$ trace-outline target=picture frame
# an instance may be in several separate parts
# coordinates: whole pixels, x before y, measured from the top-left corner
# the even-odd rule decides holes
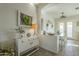
[[[20,26],[31,27],[32,25],[32,17],[22,12],[18,11],[18,26]]]

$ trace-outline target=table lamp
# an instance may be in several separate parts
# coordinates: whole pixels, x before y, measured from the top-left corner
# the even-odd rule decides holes
[[[32,24],[32,29],[34,29],[34,35],[36,32],[35,31],[37,28],[37,24]]]

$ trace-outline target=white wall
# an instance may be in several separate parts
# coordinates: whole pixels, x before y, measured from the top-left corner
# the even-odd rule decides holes
[[[20,3],[14,3],[16,4],[12,3],[14,4],[9,3],[11,4],[3,3],[5,4],[0,4],[0,41],[1,43],[3,39],[3,41],[9,48],[8,41],[10,44],[11,39],[15,38],[13,36],[15,35],[13,34],[14,32],[13,33],[14,30],[17,26],[17,19],[18,15],[17,14],[17,10],[18,10],[26,14],[27,15],[32,16],[33,20],[33,23],[37,23],[36,9],[34,5],[32,5],[25,3],[26,4]],[[4,37],[1,36],[5,35],[4,36]],[[10,46],[12,47],[11,44]],[[1,33],[2,33],[2,34],[1,35]],[[7,38],[4,38],[5,37]]]
[[[51,14],[46,13],[42,11],[43,24],[43,30],[46,30],[46,25],[49,19],[51,25],[52,24],[53,24],[53,28],[50,29],[52,30],[51,33],[54,33],[55,32],[54,25],[55,27],[54,23],[55,24],[54,20],[55,21]]]

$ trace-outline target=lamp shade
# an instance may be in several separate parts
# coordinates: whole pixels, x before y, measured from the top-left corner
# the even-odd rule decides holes
[[[37,24],[32,24],[32,29],[37,29]]]

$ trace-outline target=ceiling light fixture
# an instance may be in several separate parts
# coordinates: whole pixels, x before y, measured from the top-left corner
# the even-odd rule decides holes
[[[79,9],[79,7],[74,8],[77,10]]]
[[[66,16],[64,16],[64,12],[61,12],[61,14],[60,18],[66,18]]]

